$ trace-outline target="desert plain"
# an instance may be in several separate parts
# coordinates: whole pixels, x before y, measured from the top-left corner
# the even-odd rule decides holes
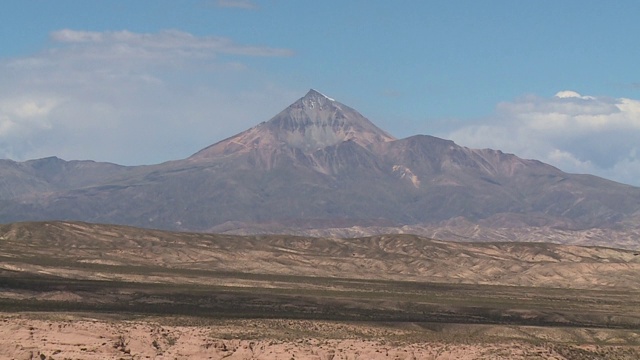
[[[0,359],[438,359],[640,359],[640,255],[633,250],[534,243],[455,243],[408,235],[389,235],[350,239],[279,236],[241,236],[182,233],[75,222],[13,223],[0,226]]]

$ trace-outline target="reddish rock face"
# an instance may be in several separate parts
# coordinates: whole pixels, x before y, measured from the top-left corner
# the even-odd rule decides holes
[[[396,139],[377,127],[355,110],[328,97],[314,90],[310,90],[307,94],[271,119],[228,139],[222,141],[200,151],[188,159],[196,161],[215,158],[219,156],[226,156],[236,153],[243,153],[262,150],[267,151],[282,148],[294,148],[300,150],[307,155],[330,146],[336,146],[348,140],[366,148]]]

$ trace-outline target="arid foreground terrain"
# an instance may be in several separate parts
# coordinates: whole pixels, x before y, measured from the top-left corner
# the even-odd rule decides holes
[[[354,239],[319,239],[287,236],[241,236],[174,233],[117,226],[62,222],[20,223],[0,226],[0,359],[436,359],[639,359],[640,355],[640,255],[633,250],[523,243],[451,243],[408,235],[393,235]]]

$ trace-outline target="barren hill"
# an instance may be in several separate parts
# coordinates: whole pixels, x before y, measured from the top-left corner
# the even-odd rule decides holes
[[[36,357],[106,359],[157,357],[196,358],[279,359],[283,358],[320,359],[365,357],[373,359],[451,358],[532,359],[637,359],[639,354],[640,296],[639,287],[640,253],[599,247],[585,247],[529,243],[451,243],[410,235],[393,235],[348,239],[286,236],[238,236],[172,232],[76,222],[43,222],[0,225],[0,320],[0,356],[25,360]]]
[[[207,281],[207,272],[234,272],[255,274],[391,280],[543,287],[640,289],[640,257],[638,252],[600,247],[567,246],[541,243],[460,243],[440,241],[413,235],[389,235],[350,239],[301,237],[281,235],[261,236],[241,236],[170,232],[119,226],[71,222],[46,222],[42,223],[18,223],[0,226],[0,268],[81,278],[108,279],[145,276],[149,279],[167,277],[174,271],[185,276],[192,275],[191,282]]]

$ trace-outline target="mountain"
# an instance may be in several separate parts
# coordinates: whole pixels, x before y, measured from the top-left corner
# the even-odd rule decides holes
[[[635,230],[640,216],[640,189],[588,175],[567,174],[547,164],[488,149],[468,149],[451,141],[423,135],[397,139],[380,129],[355,110],[312,89],[307,94],[271,119],[241,133],[205,148],[186,159],[148,166],[128,167],[88,161],[67,161],[51,158],[18,163],[7,160],[0,162],[0,223],[33,220],[76,220],[175,230],[231,232],[293,232],[305,230],[360,228],[364,229],[455,228],[463,223],[466,235],[470,227],[479,226],[477,233],[489,234],[485,229],[550,229],[554,231],[586,231],[590,229],[610,229],[628,237],[627,229]]]
[[[72,189],[91,185],[127,170],[124,166],[106,163],[97,163],[93,161],[65,161],[56,157],[50,157],[41,159],[28,161],[21,163],[9,160],[0,160],[0,199],[8,199]]]
[[[206,148],[193,155],[189,158],[195,161],[218,158],[223,155],[228,155],[252,152],[266,153],[278,149],[299,151],[307,154],[346,142],[351,141],[365,148],[370,148],[377,144],[395,140],[396,139],[377,127],[355,110],[336,101],[312,89],[307,94],[271,119],[237,135]]]

